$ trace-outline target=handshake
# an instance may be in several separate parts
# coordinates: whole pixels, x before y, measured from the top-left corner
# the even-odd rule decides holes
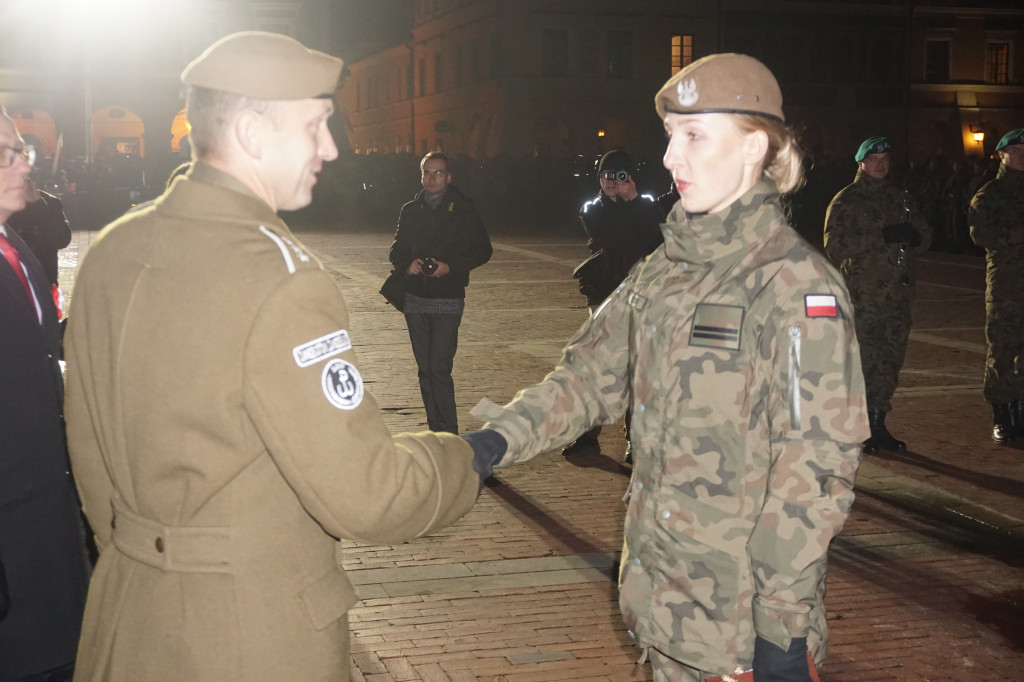
[[[500,462],[507,450],[507,441],[502,435],[495,431],[487,429],[482,429],[461,435],[462,439],[469,443],[474,452],[473,466],[480,478],[481,488],[485,479],[491,476],[494,466]]]

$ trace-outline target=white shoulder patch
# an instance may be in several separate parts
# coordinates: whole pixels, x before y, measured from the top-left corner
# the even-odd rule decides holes
[[[327,358],[351,349],[352,345],[347,330],[340,329],[334,332],[295,347],[292,352],[298,367],[307,367]]]
[[[296,260],[304,263],[314,259],[313,257],[292,240],[286,236],[275,233],[262,224],[258,229],[276,244],[281,252],[286,264],[289,274],[294,274],[296,270]],[[319,268],[322,269],[322,264],[316,261]]]
[[[337,408],[344,410],[352,410],[360,405],[364,395],[364,388],[362,378],[355,366],[343,359],[334,359],[325,366],[322,375],[322,383],[323,391],[328,401]]]

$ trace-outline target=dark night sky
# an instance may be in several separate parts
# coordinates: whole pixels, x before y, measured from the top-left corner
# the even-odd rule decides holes
[[[360,45],[369,42],[382,42],[388,44],[395,44],[406,40],[411,30],[413,18],[413,0],[336,0],[336,8],[333,15],[334,35],[338,45],[345,50],[358,50]]]

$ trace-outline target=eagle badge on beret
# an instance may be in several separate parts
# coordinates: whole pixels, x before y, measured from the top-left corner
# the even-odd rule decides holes
[[[682,80],[677,84],[678,101],[682,107],[692,107],[698,100],[697,86],[694,79],[690,78],[688,81]]]

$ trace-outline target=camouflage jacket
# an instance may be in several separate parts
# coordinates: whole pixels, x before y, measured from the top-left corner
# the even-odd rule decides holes
[[[1019,305],[1024,297],[1024,173],[1001,165],[996,178],[979,189],[971,202],[969,214],[970,231],[973,240],[977,245],[986,249],[987,265],[986,300]]]
[[[678,204],[663,227],[666,243],[638,266],[568,344],[558,366],[541,383],[522,391],[504,409],[484,399],[473,412],[506,438],[510,447],[500,466],[521,462],[568,441],[594,424],[614,422],[631,404],[634,471],[630,485],[620,580],[620,606],[641,647],[654,647],[694,667],[723,674],[751,664],[755,633],[787,649],[791,637],[807,636],[817,662],[825,658],[826,627],[823,606],[828,547],[849,514],[862,443],[868,436],[863,377],[847,291],[837,272],[786,224],[773,188],[761,182],[724,212],[688,218]]]
[[[880,288],[895,294],[909,295],[911,288],[899,286],[901,270],[906,267],[913,283],[913,254],[927,251],[931,241],[931,229],[911,195],[885,179],[878,180],[858,170],[854,182],[843,189],[833,198],[826,212],[824,232],[824,247],[829,258],[840,270],[851,290],[875,289]],[[883,237],[883,227],[910,221],[921,237],[921,245],[904,251],[905,267],[900,261],[900,244],[886,244]]]

